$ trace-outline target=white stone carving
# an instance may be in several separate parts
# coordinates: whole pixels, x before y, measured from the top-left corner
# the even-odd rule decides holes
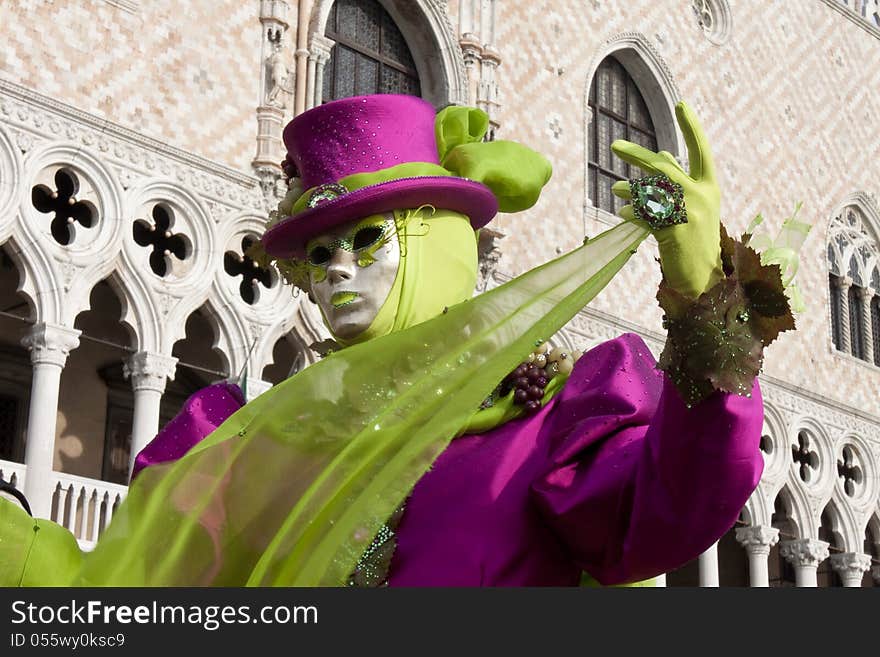
[[[832,568],[838,573],[845,587],[856,587],[860,586],[864,573],[870,569],[871,565],[871,556],[866,554],[853,552],[835,554],[830,557]]]
[[[5,129],[0,123],[0,182],[0,222],[0,239],[6,240],[12,228],[16,198],[15,192],[21,184],[22,168],[21,156],[12,136]]]
[[[5,124],[11,124],[37,141],[58,140],[62,135],[79,145],[84,145],[89,134],[99,146],[99,152],[112,156],[104,161],[114,165],[123,165],[137,173],[147,175],[146,167],[142,164],[146,153],[151,153],[156,159],[158,168],[171,167],[186,173],[187,179],[209,194],[219,196],[225,190],[227,204],[242,207],[259,207],[259,192],[257,179],[221,163],[215,162],[167,144],[65,104],[7,80],[0,79],[0,116]]]
[[[98,281],[110,278],[123,306],[122,321],[131,327],[138,351],[170,353],[175,341],[183,337],[186,317],[205,304],[220,336],[218,346],[233,364],[244,363],[250,344],[241,317],[253,316],[275,340],[284,332],[300,332],[303,342],[314,342],[321,331],[320,322],[305,322],[291,291],[279,284],[263,296],[257,312],[223,291],[223,285],[230,277],[223,269],[222,247],[232,234],[261,233],[265,218],[262,193],[257,178],[172,147],[4,80],[0,80],[0,203],[8,208],[0,216],[0,235],[21,276],[20,290],[31,302],[37,322],[71,325],[77,314],[88,307],[90,291]],[[69,167],[89,188],[103,220],[94,239],[79,250],[58,245],[48,232],[35,229],[47,220],[30,205],[30,189],[59,167]],[[132,241],[133,221],[149,217],[149,209],[158,202],[173,207],[175,218],[174,231],[187,234],[192,244],[191,264],[163,280],[148,270],[148,250]],[[254,355],[253,370],[259,373],[271,359],[271,347]],[[15,133],[25,134],[33,143],[23,161],[15,142]]]
[[[722,45],[728,40],[732,31],[732,12],[727,0],[692,0],[691,6],[696,17],[698,25],[707,39],[715,45]]]
[[[779,540],[779,530],[769,526],[759,525],[761,526],[754,526],[740,527],[736,529],[735,534],[736,539],[746,550],[750,554],[759,554],[768,555],[770,550]]]
[[[131,378],[134,390],[147,389],[163,392],[168,379],[174,380],[178,359],[174,357],[145,351],[141,351],[134,354],[124,362],[123,373],[126,378]]]
[[[54,365],[60,368],[64,366],[69,353],[79,345],[79,330],[62,326],[43,323],[38,323],[32,329],[22,340],[22,345],[30,351],[31,357],[31,362],[35,365],[46,363]]]
[[[829,543],[816,539],[804,538],[786,541],[783,541],[780,545],[780,551],[782,556],[786,559],[794,566],[810,566],[815,567],[829,555]]]
[[[866,195],[855,194],[850,203],[833,217],[828,232],[828,246],[829,266],[832,273],[838,276],[850,276],[854,283],[862,287],[872,286],[872,282],[880,262],[880,242],[877,231],[880,226],[880,214]]]
[[[272,54],[266,60],[266,66],[269,83],[265,101],[265,105],[283,109],[287,107],[289,97],[294,93],[292,76],[287,64],[287,59],[282,40],[274,41]]]

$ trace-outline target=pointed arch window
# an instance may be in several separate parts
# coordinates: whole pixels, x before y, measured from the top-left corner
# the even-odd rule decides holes
[[[866,213],[857,205],[849,205],[831,221],[827,254],[829,269],[829,293],[832,342],[835,349],[880,366],[880,308],[876,294],[880,286],[880,245]]]
[[[375,0],[337,0],[331,9],[327,23],[326,36],[336,42],[332,49],[323,77],[323,102],[352,96],[379,93],[389,93],[421,95],[420,83],[412,55],[400,30],[386,10]]]
[[[614,214],[626,203],[611,193],[613,182],[641,176],[641,171],[623,161],[611,152],[610,145],[616,139],[625,139],[643,146],[653,151],[657,151],[657,138],[655,126],[642,93],[624,66],[613,56],[609,56],[600,63],[592,80],[589,95],[589,105],[592,115],[589,127],[589,193],[594,206]]]

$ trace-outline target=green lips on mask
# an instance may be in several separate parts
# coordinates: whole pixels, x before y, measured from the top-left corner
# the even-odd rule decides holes
[[[341,291],[333,294],[330,300],[332,305],[337,309],[353,302],[359,297],[358,293],[347,291]]]

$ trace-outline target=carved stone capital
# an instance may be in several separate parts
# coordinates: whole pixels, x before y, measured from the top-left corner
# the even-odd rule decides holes
[[[168,356],[151,352],[142,351],[134,354],[124,362],[123,371],[126,378],[130,377],[134,391],[143,390],[152,390],[164,393],[167,379],[173,380],[178,360],[176,357]]]
[[[832,567],[844,580],[849,578],[861,580],[863,574],[871,568],[871,559],[870,555],[862,553],[850,552],[831,555],[830,559]]]
[[[780,554],[795,567],[817,567],[824,559],[828,558],[829,552],[829,543],[815,539],[805,538],[801,539],[785,541],[780,544]]]
[[[497,68],[502,62],[502,57],[500,52],[491,45],[487,45],[483,47],[482,54],[482,62],[489,65]]]
[[[78,347],[81,331],[63,326],[44,323],[40,323],[35,325],[27,335],[21,340],[21,344],[29,350],[33,365],[46,364],[51,364],[61,367],[65,365],[69,352]]]
[[[459,42],[466,65],[471,65],[480,59],[483,49],[478,37],[472,33],[467,32],[461,36]]]
[[[868,287],[859,287],[858,292],[862,299],[868,304],[874,296],[875,292],[872,288]]]
[[[254,168],[259,180],[260,187],[263,193],[264,208],[268,211],[274,210],[278,202],[283,195],[282,173],[280,169],[277,165],[258,164],[254,163]]]
[[[335,45],[335,41],[321,34],[314,34],[311,38],[309,43],[310,53],[319,63],[325,63],[329,60],[333,46]]]
[[[833,277],[833,283],[836,288],[844,291],[849,289],[853,283],[853,279],[848,276],[843,276],[841,277]]]
[[[779,542],[779,530],[773,527],[758,525],[760,526],[750,526],[737,528],[735,534],[736,539],[744,548],[750,554],[769,554],[770,549]]]

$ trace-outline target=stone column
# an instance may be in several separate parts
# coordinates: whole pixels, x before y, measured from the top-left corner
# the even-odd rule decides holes
[[[311,55],[314,59],[315,63],[315,72],[312,92],[309,97],[310,101],[310,107],[315,107],[321,105],[323,101],[324,72],[326,65],[330,58],[332,49],[335,44],[333,40],[323,35],[313,35],[311,42]]]
[[[817,587],[817,567],[829,554],[829,543],[815,539],[804,538],[787,541],[783,541],[780,545],[780,553],[795,568],[796,576],[796,586],[801,587]]]
[[[779,540],[779,529],[767,526],[750,526],[736,528],[736,539],[748,553],[750,576],[750,587],[769,587],[768,559],[770,550]]]
[[[832,567],[840,577],[844,587],[860,587],[865,572],[871,568],[871,559],[870,555],[862,553],[851,552],[835,554],[830,557]]]
[[[462,50],[464,63],[467,89],[467,100],[470,105],[476,106],[479,95],[479,85],[480,83],[478,70],[482,55],[482,47],[475,35],[471,33],[461,35],[459,43]]]
[[[485,110],[490,116],[490,130],[493,135],[499,126],[498,116],[500,105],[499,90],[497,80],[497,71],[501,63],[501,53],[496,44],[496,32],[497,4],[496,0],[482,0],[481,31],[483,42],[482,64],[481,69],[483,81],[485,85]]]
[[[160,407],[161,399],[168,378],[173,380],[178,358],[145,351],[134,353],[124,364],[124,375],[131,378],[134,395],[131,450],[129,456],[129,473],[131,473],[136,456],[156,435],[159,429]]]
[[[459,7],[459,35],[472,34],[475,29],[474,25],[475,21],[474,0],[461,0]]]
[[[499,127],[498,114],[500,103],[497,79],[497,70],[501,63],[501,54],[492,46],[487,44],[483,46],[481,64],[481,82],[479,88],[482,98],[478,97],[477,105],[490,116],[490,130],[494,131]]]
[[[297,48],[294,53],[296,67],[296,71],[294,107],[294,116],[297,116],[305,111],[307,98],[308,59],[309,51],[305,48]]]
[[[305,111],[315,106],[316,87],[315,83],[316,77],[317,58],[314,52],[309,52],[307,60],[308,62],[307,67],[306,94]]]
[[[27,468],[24,485],[24,491],[35,517],[50,518],[52,496],[51,479],[53,468],[60,377],[70,351],[78,347],[80,331],[59,325],[39,323],[22,340],[22,344],[29,349],[33,368],[25,454],[25,464]]]
[[[841,351],[848,353],[852,353],[852,348],[850,336],[850,323],[849,312],[848,291],[852,284],[852,279],[847,276],[834,278],[834,282],[839,291],[838,297],[839,301],[838,311],[840,319],[841,343]]]
[[[875,294],[874,290],[868,287],[858,289],[862,302],[862,336],[864,347],[863,353],[865,361],[874,364],[873,336],[871,314],[871,303]]]
[[[719,587],[718,551],[717,553],[718,543],[716,542],[705,551],[698,556],[699,580],[699,587]]]

